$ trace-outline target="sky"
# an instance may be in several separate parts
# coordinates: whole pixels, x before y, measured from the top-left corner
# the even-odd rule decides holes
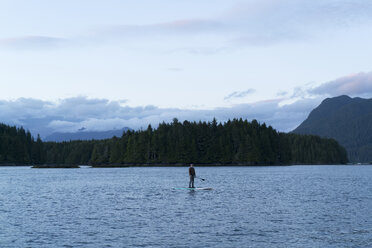
[[[43,137],[55,131],[73,132],[85,126],[87,131],[117,129],[128,127],[135,129],[146,128],[148,124],[155,126],[162,121],[169,122],[173,119],[197,121],[210,121],[215,117],[220,123],[233,118],[256,119],[284,132],[291,131],[306,119],[311,110],[317,106],[326,98],[345,94],[354,97],[372,98],[372,2],[367,0],[193,0],[139,0],[135,1],[117,0],[67,0],[61,1],[39,0],[0,0],[0,122],[12,125],[22,126]]]

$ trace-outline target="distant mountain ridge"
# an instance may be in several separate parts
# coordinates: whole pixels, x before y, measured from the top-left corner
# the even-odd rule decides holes
[[[126,127],[122,129],[103,131],[85,131],[85,128],[81,128],[78,132],[56,132],[49,135],[43,139],[43,141],[47,141],[60,142],[74,140],[96,140],[109,139],[115,136],[117,137],[121,137],[124,131],[132,130],[133,129]]]
[[[322,103],[309,114],[308,118],[295,129],[292,133],[318,135],[322,137],[333,138],[346,148],[350,162],[372,162],[372,99],[354,98],[345,95],[337,97],[325,99]]]

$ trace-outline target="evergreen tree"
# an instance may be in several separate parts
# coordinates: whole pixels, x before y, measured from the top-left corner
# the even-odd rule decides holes
[[[216,118],[209,122],[193,122],[185,121],[181,123],[175,118],[172,123],[161,123],[156,130],[150,126],[145,130],[123,132],[122,137],[103,140],[56,142],[42,142],[39,136],[34,140],[30,133],[22,128],[11,127],[0,123],[0,163],[28,164],[32,163],[63,164],[91,164],[95,165],[106,164],[172,164],[179,163],[226,164],[261,165],[280,164],[334,164],[347,162],[346,151],[335,140],[321,138],[317,136],[279,133],[270,126],[259,123],[255,120],[248,122],[247,120],[237,119],[230,120],[225,123],[217,123]]]

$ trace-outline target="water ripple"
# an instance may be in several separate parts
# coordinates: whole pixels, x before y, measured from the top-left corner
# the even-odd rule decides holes
[[[290,167],[209,167],[197,168],[197,173],[208,179],[204,182],[199,182],[198,186],[213,187],[213,191],[190,191],[174,190],[173,187],[186,187],[188,182],[187,168],[143,168],[60,170],[33,170],[26,167],[0,167],[0,247],[189,247],[368,247],[372,247],[372,172],[372,167],[364,166],[292,166]]]

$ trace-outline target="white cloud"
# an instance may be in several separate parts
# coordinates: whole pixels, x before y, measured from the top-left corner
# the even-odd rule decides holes
[[[107,99],[92,99],[82,96],[64,99],[54,102],[36,99],[22,98],[15,100],[0,100],[0,120],[4,123],[14,125],[23,126],[31,131],[35,136],[38,132],[43,137],[56,131],[71,132],[76,131],[84,127],[89,131],[117,129],[128,127],[135,129],[146,128],[149,123],[155,127],[162,122],[171,122],[175,117],[182,121],[186,120],[193,121],[210,121],[214,118],[221,122],[234,118],[253,119],[264,122],[280,131],[291,131],[301,123],[308,115],[325,97],[343,95],[372,97],[372,72],[367,73],[360,73],[340,78],[315,87],[310,84],[294,89],[292,94],[283,92],[279,98],[252,103],[238,104],[228,107],[222,107],[211,109],[196,109],[162,108],[153,105],[134,107],[126,105],[126,100],[111,101]],[[240,98],[253,93],[253,88],[245,91],[231,93],[224,99]]]
[[[210,110],[200,110],[169,108],[159,108],[155,106],[136,107],[122,106],[119,101],[110,101],[106,99],[89,99],[85,97],[76,97],[61,100],[57,102],[52,102],[33,99],[25,99],[23,98],[11,101],[0,101],[0,115],[1,121],[7,124],[22,126],[28,129],[35,135],[38,133],[43,137],[53,132],[74,132],[84,127],[88,131],[92,131],[118,129],[125,127],[129,127],[135,129],[146,128],[149,123],[155,127],[162,122],[171,122],[173,118],[177,118],[181,121],[187,120],[192,121],[210,121],[214,118],[221,122],[227,121],[228,119],[241,118],[250,120],[255,119],[268,124],[281,131],[289,131],[293,129],[302,121],[306,118],[307,114],[315,105],[314,101],[310,101],[280,106],[281,99],[276,99],[269,101],[264,101],[251,104],[239,104],[231,107],[217,108]]]

